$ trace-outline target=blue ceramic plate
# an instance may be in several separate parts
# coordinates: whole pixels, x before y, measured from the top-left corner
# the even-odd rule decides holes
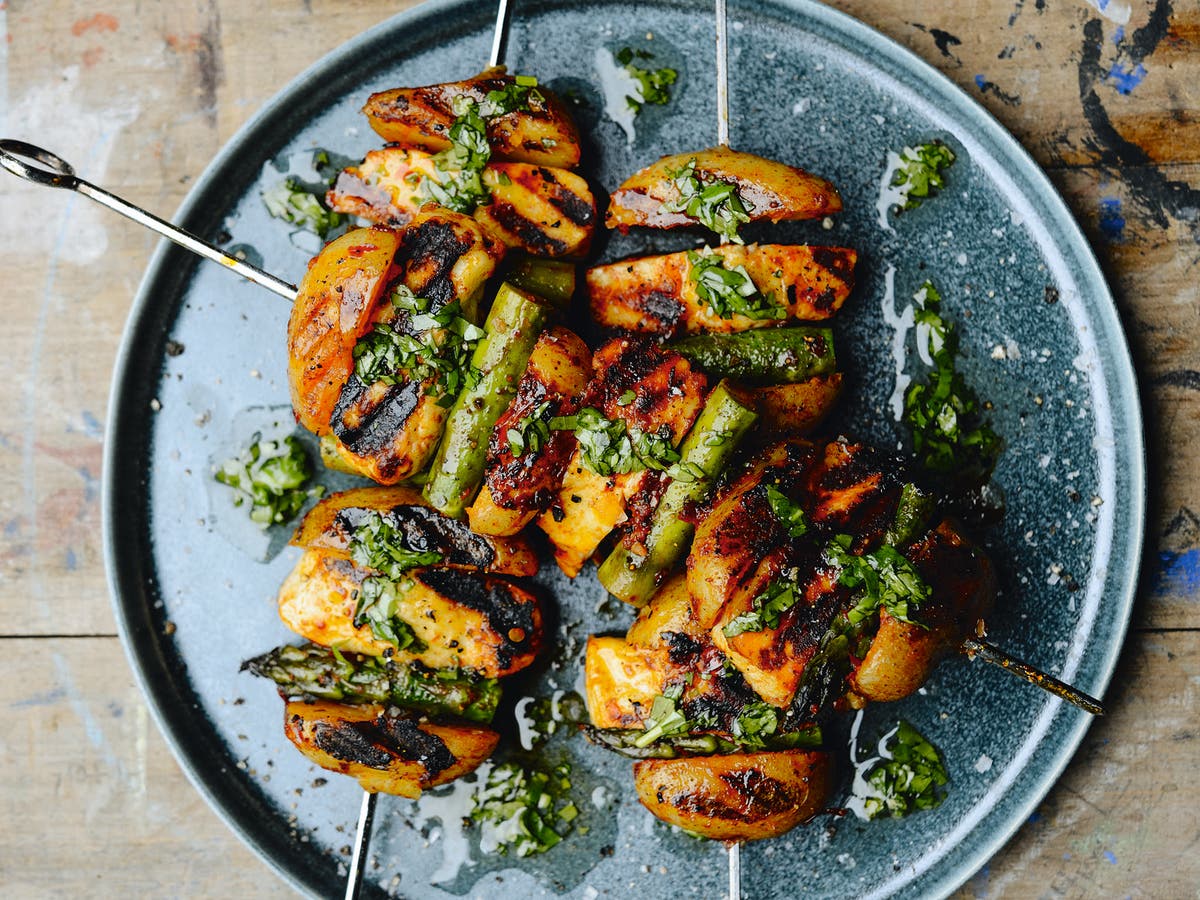
[[[838,428],[888,447],[901,438],[890,403],[895,384],[892,320],[927,276],[935,281],[962,333],[967,376],[994,405],[991,422],[1008,444],[994,478],[1008,500],[1002,523],[980,535],[1001,572],[1003,592],[991,633],[998,644],[1095,694],[1104,693],[1126,630],[1142,541],[1144,480],[1141,428],[1133,371],[1109,291],[1077,225],[1043,174],[1001,126],[930,67],[863,25],[812,2],[735,3],[730,12],[733,146],[808,168],[840,186],[847,211],[834,222],[759,228],[754,235],[784,241],[837,242],[860,250],[859,286],[837,324],[841,368],[852,376]],[[127,328],[114,388],[106,473],[106,542],[112,588],[126,648],[168,740],[196,785],[237,832],[297,889],[321,897],[338,894],[359,797],[356,783],[315,770],[283,739],[281,705],[271,685],[237,672],[240,661],[292,638],[275,616],[273,594],[296,557],[282,533],[260,536],[211,479],[211,466],[235,452],[254,431],[292,431],[285,380],[285,302],[166,245],[151,264]],[[943,749],[953,781],[942,807],[895,822],[830,819],[745,849],[743,867],[747,897],[940,895],[964,881],[1011,836],[1066,765],[1089,723],[1083,714],[996,671],[957,658],[942,665],[919,696],[868,712],[860,735],[869,742],[903,715]],[[519,861],[482,855],[459,825],[466,788],[436,792],[420,804],[384,797],[371,854],[370,889],[411,896],[594,896],[636,888],[643,897],[720,896],[725,886],[725,850],[663,827],[635,802],[628,762],[560,734],[546,750],[553,759],[571,757],[585,830],[545,855]],[[463,78],[481,67],[490,44],[489,5],[436,1],[386,22],[316,63],[247,124],[200,178],[177,218],[187,229],[241,246],[276,274],[298,280],[315,246],[265,214],[259,191],[306,164],[315,146],[358,157],[377,143],[357,109],[372,90]],[[658,156],[715,144],[711,16],[707,3],[524,2],[518,3],[507,56],[513,67],[579,99],[588,177],[607,190]],[[606,599],[590,568],[574,585],[550,572],[540,578],[557,611],[558,641],[550,663],[513,692],[541,695],[578,685],[584,635],[625,630],[631,613]],[[640,115],[633,140],[607,116],[597,64],[625,44],[646,49],[681,73],[673,100]],[[945,191],[916,211],[882,219],[878,207],[887,152],[938,137],[958,153]],[[689,246],[689,235],[640,233],[598,241],[601,259]]]

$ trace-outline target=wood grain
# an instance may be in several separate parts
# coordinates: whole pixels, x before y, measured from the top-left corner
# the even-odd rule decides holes
[[[1113,715],[1098,724],[1036,816],[959,895],[996,897],[1193,896],[1199,882],[1195,714],[1200,664],[1200,339],[1200,6],[1183,0],[1133,1],[1131,19],[1121,27],[1084,0],[835,0],[834,4],[909,47],[982,102],[1045,166],[1083,224],[1110,278],[1142,378],[1152,482],[1150,529],[1135,625],[1109,700]],[[287,890],[209,811],[170,758],[135,689],[115,638],[100,555],[98,484],[109,378],[124,318],[156,240],[76,198],[29,187],[0,176],[0,272],[3,345],[15,379],[0,397],[0,699],[5,715],[0,737],[1,884],[7,896],[278,896]],[[173,211],[195,176],[246,118],[311,60],[411,3],[404,0],[105,0],[0,0],[0,133],[48,145],[76,163],[81,172],[155,211]]]

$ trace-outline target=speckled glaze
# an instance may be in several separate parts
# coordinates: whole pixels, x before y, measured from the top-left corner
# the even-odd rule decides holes
[[[886,403],[893,387],[891,335],[881,308],[889,269],[901,308],[926,277],[934,279],[962,333],[966,375],[993,404],[992,423],[1008,444],[994,478],[1008,499],[1004,521],[981,535],[1000,572],[1004,592],[990,632],[996,644],[1098,695],[1110,679],[1128,620],[1142,537],[1144,478],[1140,417],[1130,360],[1109,292],[1079,230],[1042,173],[1001,126],[930,67],[852,19],[807,1],[731,5],[732,145],[810,169],[839,185],[847,208],[828,231],[819,223],[755,228],[755,238],[853,245],[861,253],[858,287],[836,325],[841,368],[851,376],[839,429],[889,447],[901,438]],[[274,613],[273,593],[296,557],[283,532],[259,536],[210,479],[210,466],[234,452],[254,430],[292,430],[285,379],[285,302],[166,245],[155,257],[130,317],[113,390],[105,478],[106,543],[112,592],[127,651],[165,734],[196,785],[237,832],[296,888],[314,896],[338,895],[359,796],[356,784],[310,767],[283,739],[281,703],[270,685],[237,671],[241,660],[292,638]],[[868,712],[860,738],[868,745],[900,716],[909,719],[943,750],[953,782],[941,808],[898,821],[826,820],[743,850],[746,897],[941,896],[966,879],[1013,833],[1065,766],[1088,724],[1084,715],[993,670],[958,659],[942,664],[920,696]],[[252,120],[203,174],[176,219],[188,229],[252,248],[268,270],[298,280],[314,246],[265,215],[258,192],[281,177],[277,169],[319,145],[354,157],[377,143],[357,109],[374,89],[462,78],[480,67],[487,55],[492,9],[486,4],[436,1],[382,24],[314,65]],[[568,3],[518,2],[507,55],[514,68],[584,96],[585,170],[600,194],[658,156],[716,143],[708,3]],[[447,842],[430,806],[383,798],[367,873],[371,892],[420,897],[594,896],[636,890],[640,897],[718,897],[725,891],[725,850],[663,827],[635,802],[628,763],[575,739],[557,738],[549,753],[573,758],[589,833],[531,860],[484,859],[431,887]],[[590,568],[573,584],[549,571],[539,578],[559,634],[552,661],[509,691],[512,697],[577,686],[585,634],[625,630],[631,613],[605,597]],[[642,114],[634,143],[599,112],[603,105],[591,63],[597,47],[644,46],[681,71],[673,102]],[[940,197],[880,228],[876,206],[886,151],[937,136],[960,156]],[[597,240],[600,259],[691,246],[692,235],[639,233]],[[598,810],[587,800],[593,788],[606,787],[613,800]],[[184,346],[178,356],[165,353],[168,339]]]

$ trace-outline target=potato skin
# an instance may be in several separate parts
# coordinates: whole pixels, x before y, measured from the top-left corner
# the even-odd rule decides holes
[[[514,83],[514,77],[506,74],[503,67],[496,67],[467,80],[419,87],[393,89],[371,95],[363,109],[371,126],[385,141],[435,152],[447,149],[450,145],[448,134],[456,118],[453,108],[455,97],[466,96],[481,102],[490,90],[503,91]],[[488,140],[494,158],[550,166],[573,168],[581,160],[579,137],[574,124],[560,100],[543,86],[536,90],[543,102],[530,98],[528,109],[488,118],[486,127]]]
[[[330,418],[343,388],[354,369],[353,347],[372,326],[377,302],[392,277],[392,263],[400,245],[400,234],[389,227],[356,228],[328,243],[309,264],[290,314],[287,331],[289,388],[294,412],[301,425],[319,436],[330,432]]]
[[[435,511],[420,491],[403,486],[359,488],[330,495],[323,499],[306,514],[291,541],[292,545],[310,549],[322,549],[342,558],[350,559],[349,548],[355,524],[368,512],[373,511],[394,523],[409,539],[409,545],[442,553],[441,566],[517,576],[532,576],[538,571],[538,559],[527,541],[519,537],[489,537],[472,533],[465,524],[449,518]]]
[[[702,180],[716,179],[736,183],[740,197],[748,207],[751,221],[768,220],[772,222],[823,217],[842,210],[842,203],[836,188],[826,180],[782,163],[724,147],[715,147],[708,150],[666,156],[630,177],[612,194],[605,222],[607,227],[625,230],[632,226],[671,228],[695,225],[696,221],[682,212],[668,212],[661,209],[664,203],[678,199],[679,192],[670,174],[687,166],[691,160],[695,160],[695,173]]]
[[[694,619],[685,573],[680,572],[668,579],[646,605],[642,607],[633,623],[627,631],[626,639],[632,646],[650,649],[671,648],[671,642],[663,635],[676,634],[685,636],[698,644],[708,641],[708,633]]]
[[[714,840],[757,840],[779,836],[820,812],[828,804],[832,789],[832,761],[827,753],[791,750],[689,758],[640,760],[634,764],[634,779],[640,802],[660,820]]]
[[[491,729],[463,722],[440,724],[424,721],[410,713],[392,714],[383,705],[350,705],[327,701],[290,701],[285,704],[284,733],[304,755],[323,768],[355,777],[366,791],[391,794],[416,799],[424,789],[447,783],[474,770],[494,751],[500,736]]]
[[[842,390],[843,376],[840,372],[831,375],[817,377],[804,382],[753,388],[749,390],[754,402],[764,429],[777,435],[796,436],[807,436],[819,427],[835,406]]]
[[[404,597],[405,618],[418,638],[427,645],[422,651],[399,650],[375,638],[369,626],[353,626],[358,591],[368,571],[325,550],[306,550],[279,590],[278,607],[282,622],[299,636],[322,645],[379,657],[390,650],[398,662],[419,662],[431,668],[470,668],[489,678],[513,674],[532,663],[542,641],[542,616],[536,598],[523,589],[499,578],[445,569],[412,570]]]

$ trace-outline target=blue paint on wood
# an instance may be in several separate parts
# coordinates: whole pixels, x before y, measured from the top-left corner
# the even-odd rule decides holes
[[[1182,552],[1160,551],[1159,556],[1159,570],[1155,578],[1154,591],[1159,594],[1195,595],[1200,588],[1200,548],[1193,548]]]
[[[1147,75],[1147,69],[1140,63],[1127,71],[1122,63],[1118,62],[1113,64],[1107,76],[1108,80],[1112,81],[1119,94],[1128,95],[1138,86]]]
[[[1100,205],[1099,228],[1106,239],[1111,242],[1119,242],[1123,240],[1123,234],[1126,223],[1122,210],[1122,204],[1120,198],[1101,198]]]

